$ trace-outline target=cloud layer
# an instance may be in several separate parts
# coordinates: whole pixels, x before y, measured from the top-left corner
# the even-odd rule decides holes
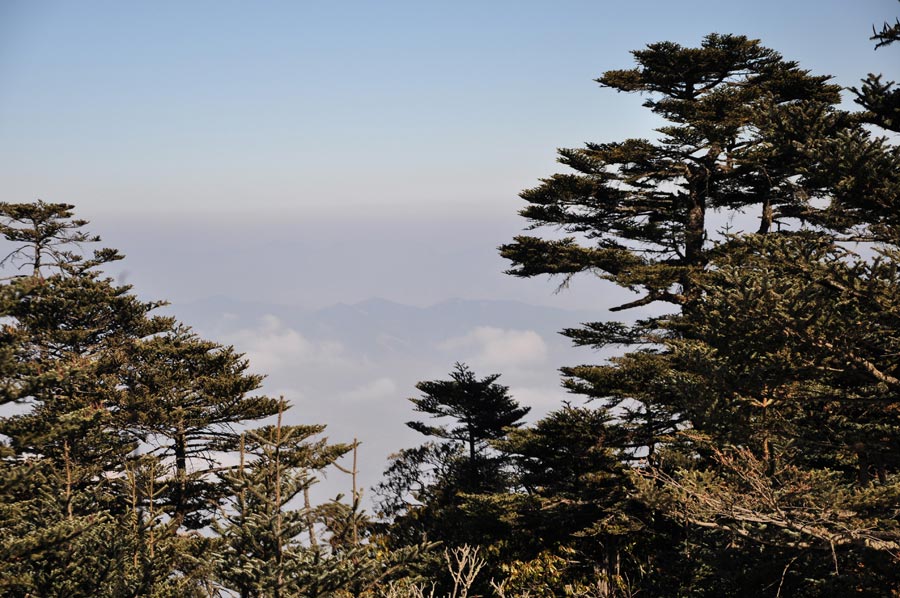
[[[266,374],[300,366],[316,365],[329,367],[346,365],[348,361],[343,345],[336,341],[312,341],[294,329],[284,325],[278,317],[271,315],[266,315],[259,319],[259,325],[252,328],[244,328],[227,334],[227,341],[240,349],[250,361],[251,369],[255,372]]]
[[[341,398],[352,401],[374,401],[384,399],[391,399],[396,397],[398,393],[398,388],[396,383],[390,378],[386,377],[382,377],[359,386],[350,391],[343,394]]]
[[[504,329],[480,325],[463,336],[455,337],[443,341],[439,346],[443,351],[462,353],[461,360],[474,366],[505,370],[545,364],[548,354],[547,346],[540,334],[532,330],[524,330]]]

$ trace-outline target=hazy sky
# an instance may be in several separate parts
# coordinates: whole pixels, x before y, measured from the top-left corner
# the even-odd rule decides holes
[[[631,66],[629,51],[664,38],[695,45],[708,32],[734,32],[756,37],[813,71],[834,74],[840,83],[851,85],[869,71],[891,71],[897,52],[871,49],[870,26],[900,14],[900,3],[893,0],[825,0],[556,2],[392,2],[68,1],[4,0],[0,5],[0,188],[4,200],[44,199],[76,203],[87,218],[98,214],[248,212],[284,217],[396,205],[415,207],[426,213],[435,204],[450,202],[471,213],[485,206],[514,206],[516,192],[553,170],[554,148],[645,133],[650,123],[637,98],[599,89],[591,80],[607,69]]]
[[[601,89],[591,81],[605,70],[632,66],[629,51],[666,38],[693,46],[709,32],[734,32],[756,37],[817,73],[833,73],[840,84],[852,85],[869,71],[893,73],[898,54],[891,48],[875,52],[868,38],[872,26],[900,14],[900,3],[892,0],[545,2],[399,2],[61,1],[0,1],[0,201],[70,201],[106,240],[128,254],[130,278],[144,294],[181,301],[216,294],[318,305],[381,296],[421,305],[453,296],[512,298],[556,304],[597,305],[591,294],[552,296],[553,283],[508,280],[494,248],[521,229],[517,192],[556,170],[555,148],[649,134],[654,123],[636,97]]]

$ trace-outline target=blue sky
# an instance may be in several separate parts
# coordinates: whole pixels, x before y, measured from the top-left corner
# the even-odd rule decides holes
[[[653,123],[635,98],[599,89],[591,80],[607,69],[631,66],[628,51],[664,38],[695,45],[708,32],[735,32],[755,37],[816,72],[834,74],[840,83],[852,84],[869,71],[891,71],[897,55],[889,49],[874,52],[867,38],[872,25],[900,14],[900,4],[892,0],[771,1],[497,2],[127,2],[5,0],[0,6],[0,194],[5,201],[43,199],[76,203],[85,217],[168,213],[194,215],[254,213],[298,218],[353,209],[370,215],[391,209],[429,214],[443,205],[468,212],[516,210],[516,192],[554,170],[554,148],[647,134]]]

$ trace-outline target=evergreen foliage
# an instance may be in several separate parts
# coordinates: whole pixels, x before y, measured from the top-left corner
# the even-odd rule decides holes
[[[896,88],[893,81],[882,82],[882,75],[870,74],[863,80],[861,88],[853,90],[857,97],[857,102],[868,112],[867,116],[869,121],[885,129],[900,133],[900,88]],[[889,45],[900,40],[900,18],[892,24],[885,22],[880,31],[873,27],[873,36],[870,38],[876,42],[876,49]]]
[[[171,318],[152,315],[163,302],[144,302],[103,274],[102,267],[122,257],[114,250],[102,248],[86,259],[78,248],[100,239],[82,231],[87,221],[74,219],[71,205],[41,203],[0,205],[0,229],[13,247],[4,263],[17,269],[1,286],[0,404],[16,406],[14,411],[0,418],[0,591],[5,596],[204,596],[235,591],[268,596],[322,595],[384,573],[361,547],[345,550],[346,558],[335,559],[336,552],[298,550],[294,537],[263,536],[273,521],[287,522],[281,533],[296,532],[297,516],[281,512],[286,500],[308,487],[315,475],[349,448],[306,439],[323,426],[279,426],[253,431],[249,451],[258,456],[239,477],[244,485],[237,491],[222,464],[238,452],[243,425],[281,412],[284,402],[255,394],[263,378],[247,373],[247,362],[234,349],[203,340]],[[227,529],[223,508],[250,489],[275,492],[274,498],[250,503],[243,537],[232,530],[217,539],[196,531],[211,524]],[[233,543],[248,535],[258,535],[264,552],[240,555],[259,569],[250,586],[226,566]],[[304,531],[321,521],[306,507],[300,517]],[[336,502],[328,506],[333,523],[338,512],[359,517]],[[395,572],[416,550],[391,556]]]
[[[673,124],[658,129],[660,140],[588,145],[584,150],[561,150],[561,161],[577,171],[576,175],[557,175],[522,196],[531,205],[521,212],[535,226],[558,226],[592,244],[522,237],[500,249],[518,275],[595,273],[643,296],[615,310],[663,301],[678,305],[678,312],[629,324],[602,322],[563,331],[578,345],[600,348],[615,344],[638,348],[605,364],[563,368],[569,390],[602,401],[618,415],[606,437],[632,467],[620,472],[621,486],[643,506],[631,510],[642,523],[637,559],[626,575],[646,595],[759,595],[766,586],[783,595],[887,595],[897,584],[898,518],[891,502],[898,493],[896,405],[897,256],[898,150],[860,124],[866,121],[891,127],[891,88],[872,75],[857,94],[867,113],[853,115],[836,109],[837,89],[745,38],[712,35],[697,49],[657,43],[635,53],[638,69],[607,72],[598,82],[618,90],[649,92],[646,106]],[[757,233],[722,234],[707,229],[708,210],[760,210]],[[846,242],[878,242],[875,259],[864,259],[847,250]],[[896,32],[887,24],[877,40],[889,43]],[[625,590],[612,584],[608,596]]]
[[[125,524],[127,506],[121,482],[128,456],[138,445],[121,423],[121,372],[129,352],[140,339],[161,332],[172,322],[148,314],[160,304],[141,302],[100,274],[96,267],[120,258],[115,251],[103,249],[87,260],[72,250],[71,244],[99,240],[78,230],[86,222],[70,219],[72,206],[39,202],[35,204],[0,204],[4,236],[18,246],[10,253],[11,259],[26,258],[31,274],[13,276],[0,289],[0,313],[4,318],[5,356],[2,403],[17,403],[20,413],[0,418],[0,432],[5,438],[3,450],[3,515],[0,524],[10,558],[7,562],[10,595],[109,595],[122,580],[120,566],[132,553],[129,537],[117,534],[120,526]]]
[[[832,116],[831,127],[839,126],[842,120],[834,107],[839,100],[839,87],[827,83],[827,77],[813,76],[756,41],[739,36],[708,35],[699,48],[686,48],[668,41],[634,52],[637,68],[607,72],[596,81],[617,91],[647,93],[644,105],[669,123],[658,129],[660,140],[631,139],[616,143],[592,143],[581,149],[561,149],[559,161],[576,172],[546,178],[539,187],[521,193],[529,205],[520,212],[534,227],[551,226],[582,237],[587,243],[579,244],[574,236],[552,241],[524,235],[501,247],[501,254],[513,263],[510,274],[525,277],[555,273],[569,277],[581,272],[593,272],[643,296],[614,310],[663,301],[681,305],[690,298],[690,272],[705,265],[708,242],[707,218],[711,209],[738,211],[753,207],[759,211],[759,232],[766,232],[789,216],[812,217],[813,207],[794,182],[799,166],[793,144],[810,136],[812,124],[822,125],[821,112]],[[818,117],[815,123],[799,122],[788,117],[810,111]]]
[[[625,473],[625,467],[609,435],[617,433],[610,415],[603,410],[566,405],[529,427],[511,431],[506,439],[497,443],[498,448],[512,459],[518,491],[505,501],[505,517],[509,522],[511,533],[500,541],[504,561],[525,563],[564,564],[556,569],[555,588],[560,592],[565,585],[597,578],[613,584],[621,582],[622,564],[642,528],[639,510],[630,498],[631,488]],[[497,503],[503,498],[496,495],[481,499]]]
[[[460,444],[465,447],[467,458],[464,466],[465,470],[459,480],[461,490],[468,492],[484,492],[500,481],[500,464],[487,453],[489,442],[504,437],[508,429],[522,425],[521,419],[529,412],[530,408],[520,406],[508,393],[508,387],[495,383],[500,374],[491,375],[479,380],[467,366],[457,363],[448,380],[425,381],[417,383],[416,388],[423,393],[422,397],[409,399],[415,407],[415,411],[427,414],[434,418],[452,418],[457,425],[431,425],[418,421],[407,422],[409,427],[425,435]]]
[[[500,535],[509,534],[509,529],[495,509],[479,498],[485,494],[506,492],[511,482],[507,466],[509,462],[490,445],[523,424],[521,420],[530,409],[520,406],[509,394],[507,387],[497,383],[498,374],[479,379],[466,365],[457,363],[448,380],[422,381],[415,386],[423,396],[409,399],[417,412],[427,414],[436,419],[450,418],[452,423],[432,425],[419,421],[410,421],[407,425],[425,435],[443,440],[404,450],[393,456],[383,481],[376,490],[381,498],[382,515],[391,518],[384,531],[389,545],[396,548],[437,541],[456,547],[472,544],[487,544]],[[453,582],[443,571],[443,562],[438,559],[426,564],[426,568],[442,588],[450,588]],[[478,589],[488,590],[486,584]]]
[[[160,457],[172,459],[175,479],[170,483],[166,499],[173,517],[188,529],[198,529],[208,525],[210,512],[215,510],[226,488],[212,475],[219,467],[218,459],[224,454],[237,451],[239,434],[235,427],[237,423],[261,419],[278,413],[278,400],[269,397],[249,395],[260,387],[262,376],[247,374],[247,362],[231,348],[201,339],[185,327],[176,327],[164,334],[151,337],[137,346],[123,381],[128,389],[122,407],[130,426],[144,443],[148,443]]]
[[[287,506],[315,481],[311,474],[328,466],[350,449],[345,445],[328,445],[324,440],[310,441],[311,437],[322,432],[325,426],[282,426],[280,413],[277,424],[249,432],[241,440],[239,468],[226,476],[234,498],[222,521],[214,520],[213,525],[224,545],[217,563],[218,576],[223,586],[234,589],[243,598],[286,598],[292,596],[323,596],[348,583],[353,575],[351,561],[331,558],[316,539],[316,515],[307,504],[298,510]],[[300,537],[309,533],[308,543],[304,544]]]

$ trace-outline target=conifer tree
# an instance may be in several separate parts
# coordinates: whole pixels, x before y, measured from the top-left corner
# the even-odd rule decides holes
[[[463,492],[482,492],[491,489],[499,480],[498,464],[487,453],[489,442],[503,437],[509,429],[521,425],[521,419],[530,411],[529,407],[520,407],[508,392],[508,387],[496,383],[499,373],[479,380],[467,366],[457,363],[448,380],[424,381],[417,384],[416,388],[423,393],[422,397],[409,399],[415,407],[415,411],[429,415],[433,418],[452,418],[455,424],[445,425],[432,425],[419,421],[407,422],[409,427],[425,435],[461,444],[465,449],[466,458],[462,475],[458,482]]]
[[[138,445],[121,420],[122,371],[136,342],[168,329],[172,320],[149,315],[160,303],[141,302],[103,276],[99,268],[122,257],[112,249],[100,249],[87,259],[78,252],[79,245],[100,240],[80,230],[87,222],[72,218],[72,205],[39,203],[0,205],[0,228],[12,248],[4,262],[14,272],[0,288],[0,310],[5,318],[0,403],[16,403],[18,413],[0,418],[0,428],[5,438],[0,461],[0,553],[0,592],[9,596],[123,596],[127,595],[188,596],[196,585],[175,562],[183,563],[184,542],[174,551],[175,536],[154,517],[135,527],[130,524],[142,518],[128,499],[126,472],[130,452]],[[148,531],[159,546],[154,559],[139,558]]]
[[[632,491],[612,437],[618,432],[606,410],[565,405],[562,409],[552,412],[531,426],[510,431],[507,438],[498,442],[496,447],[512,459],[521,491],[503,516],[512,520],[512,533],[506,542],[507,548],[519,544],[516,560],[530,561],[546,551],[561,557],[568,563],[565,579],[569,582],[594,578],[600,570],[605,580],[615,583],[630,567],[632,575],[637,569],[634,564],[622,562],[642,525],[636,516],[630,497]]]
[[[867,120],[885,129],[900,133],[900,88],[896,88],[893,81],[882,82],[882,75],[870,74],[863,80],[861,88],[853,90],[857,98],[857,102],[868,112]],[[880,31],[873,27],[873,35],[871,39],[876,42],[876,49],[888,46],[900,40],[900,19],[896,19],[893,25],[885,21]]]
[[[659,129],[660,141],[629,140],[621,143],[591,144],[580,150],[561,150],[561,161],[576,170],[577,174],[555,176],[521,195],[530,205],[521,212],[535,226],[558,226],[590,243],[582,245],[573,237],[555,241],[522,236],[500,250],[513,264],[512,275],[523,276],[593,272],[633,291],[642,291],[641,297],[612,311],[663,301],[682,307],[698,299],[695,277],[706,267],[716,240],[705,221],[710,210],[759,209],[759,234],[774,232],[774,227],[805,222],[837,239],[884,238],[884,225],[893,219],[896,192],[900,187],[900,155],[858,125],[858,118],[836,109],[838,89],[756,42],[737,36],[709,35],[698,49],[662,42],[634,52],[637,69],[607,72],[597,81],[620,91],[649,93],[645,106],[672,123]],[[589,366],[563,369],[569,389],[606,399],[625,413],[633,435],[622,448],[653,453],[657,440],[678,429],[685,417],[657,397],[672,392],[672,385],[646,386],[627,396],[615,391],[615,382]],[[594,323],[563,331],[578,345],[602,346],[655,342],[643,329],[655,327],[652,321],[633,327],[612,322]],[[653,366],[652,351],[636,353],[632,358],[650,371]],[[857,165],[861,171],[848,172],[848,165]]]
[[[72,205],[39,203],[33,204],[0,204],[3,235],[14,245],[5,262],[26,272],[12,275],[0,289],[0,309],[4,318],[5,355],[0,403],[17,403],[19,413],[0,418],[0,431],[6,439],[3,449],[3,514],[0,519],[8,572],[0,576],[17,584],[8,588],[9,595],[106,595],[116,575],[115,567],[129,553],[117,530],[127,506],[118,477],[135,442],[119,424],[120,372],[124,356],[138,339],[166,330],[171,321],[148,314],[160,304],[141,302],[103,276],[97,268],[121,258],[114,250],[100,249],[87,259],[75,252],[72,245],[98,239],[79,230],[86,222],[72,219]]]
[[[694,531],[691,541],[746,567],[720,573],[718,582],[737,585],[778,579],[790,595],[860,591],[878,594],[892,586],[900,526],[885,498],[897,492],[900,430],[894,423],[898,317],[896,264],[858,260],[820,235],[802,234],[735,239],[712,259],[708,272],[696,279],[703,298],[647,332],[660,349],[617,357],[611,365],[592,368],[589,390],[602,388],[616,396],[640,396],[648,401],[664,402],[682,417],[681,429],[649,465],[637,470],[645,479],[644,496],[652,505],[689,523]]]
[[[900,436],[895,415],[900,365],[895,358],[900,320],[896,207],[900,201],[900,150],[867,130],[853,128],[835,137],[815,140],[800,149],[807,164],[801,183],[836,196],[856,225],[855,240],[877,241],[875,259],[855,255],[829,235],[806,233],[766,239],[734,237],[714,251],[711,266],[697,278],[703,296],[652,334],[669,349],[657,354],[658,372],[687,381],[669,398],[683,397],[678,408],[692,429],[683,435],[701,459],[650,468],[644,472],[693,526],[708,531],[708,537],[738,536],[741,559],[754,552],[765,555],[752,569],[776,577],[782,564],[779,587],[794,595],[849,594],[887,595],[897,583],[895,572],[900,546],[900,522],[888,496],[896,496],[900,482],[897,458]],[[870,75],[857,99],[868,110],[861,118],[889,129],[894,126],[891,83],[876,89],[881,77]],[[887,25],[874,37],[883,46],[896,37],[896,28]],[[621,370],[606,379],[629,380]],[[636,371],[623,361],[621,369]]]
[[[233,503],[212,526],[224,542],[217,559],[218,576],[222,586],[236,592],[242,598],[278,598],[326,596],[351,583],[355,573],[351,554],[334,555],[317,538],[311,522],[318,518],[308,505],[297,509],[288,507],[290,503],[304,492],[315,480],[314,475],[332,464],[351,448],[346,445],[328,445],[325,439],[311,440],[324,430],[324,426],[283,426],[280,412],[277,424],[245,433],[240,450],[241,462],[235,472],[225,475],[233,491]],[[305,543],[302,538],[308,534],[310,538]],[[360,569],[366,566],[358,562]]]
[[[575,236],[553,241],[524,235],[501,247],[501,254],[512,262],[511,275],[527,277],[545,274],[570,276],[589,271],[643,296],[613,310],[644,305],[657,301],[682,304],[690,297],[690,271],[704,266],[708,246],[708,213],[713,210],[740,210],[754,206],[759,215],[759,232],[767,232],[789,214],[810,217],[811,207],[793,182],[798,163],[788,150],[793,141],[809,136],[810,122],[760,135],[762,127],[776,128],[785,114],[830,112],[839,99],[839,87],[827,83],[827,77],[811,75],[773,51],[743,36],[707,35],[699,48],[687,48],[667,41],[633,52],[638,67],[608,72],[596,80],[603,86],[624,92],[648,94],[644,105],[668,122],[658,130],[660,140],[631,139],[616,143],[591,143],[582,149],[561,149],[559,161],[573,169],[576,174],[557,174],[521,195],[530,204],[520,212],[534,227],[553,226],[585,239],[580,245]],[[771,137],[776,131],[782,138],[774,150]]]
[[[405,550],[440,541],[449,546],[489,544],[509,527],[497,518],[493,508],[482,509],[478,496],[508,491],[511,480],[507,460],[490,445],[523,423],[521,419],[530,409],[520,406],[509,394],[507,387],[497,383],[498,374],[479,379],[466,365],[457,363],[448,380],[422,381],[415,386],[423,396],[409,399],[417,411],[438,420],[449,419],[448,423],[407,422],[409,427],[438,440],[394,454],[376,493],[380,498],[381,516],[389,520],[382,527],[382,537],[390,550]],[[445,563],[433,555],[423,561],[423,566],[440,591],[453,588],[453,582],[447,575]],[[477,591],[489,591],[485,585]]]
[[[174,466],[174,480],[170,480],[166,502],[172,516],[188,529],[199,529],[208,524],[208,517],[228,489],[214,476],[222,454],[237,451],[239,434],[236,425],[268,417],[278,412],[278,401],[270,397],[249,395],[259,388],[263,377],[247,373],[248,364],[234,350],[200,338],[186,327],[178,326],[165,334],[155,336],[136,345],[123,380],[126,389],[122,410],[128,426],[160,456],[171,460]]]
[[[401,450],[389,457],[389,463],[375,492],[378,497],[379,515],[385,519],[395,521],[410,514],[410,506],[415,505],[437,504],[448,485],[452,485],[459,469],[459,463],[464,456],[460,446],[452,443],[428,442],[420,446]],[[400,533],[400,529],[395,527],[390,534],[403,542],[412,542],[415,538]],[[418,538],[426,531],[420,528],[412,529],[406,530]]]
[[[122,258],[115,250],[101,249],[83,257],[79,245],[100,240],[80,230],[87,222],[73,218],[72,205],[39,203],[31,204],[0,204],[0,229],[12,247],[4,264],[16,269],[0,288],[3,345],[0,351],[0,404],[15,403],[16,412],[0,418],[0,552],[5,558],[0,565],[0,588],[9,596],[120,596],[127,595],[190,596],[200,591],[210,571],[200,554],[210,546],[208,538],[181,533],[185,527],[198,527],[226,490],[210,468],[192,469],[190,462],[202,457],[209,463],[237,445],[231,426],[277,412],[277,401],[244,396],[258,386],[260,378],[245,374],[246,364],[232,349],[205,342],[174,326],[174,319],[151,314],[162,302],[143,302],[103,274],[103,266]],[[162,442],[160,459],[136,455],[168,434],[172,443]]]
[[[521,212],[536,225],[559,225],[596,245],[582,248],[573,238],[553,242],[523,237],[501,249],[519,276],[592,271],[644,296],[615,310],[664,300],[679,306],[677,313],[626,325],[607,321],[564,331],[579,345],[602,347],[615,344],[643,346],[605,365],[564,368],[569,389],[617,407],[624,458],[641,464],[633,470],[653,525],[647,533],[666,533],[682,555],[647,579],[641,590],[656,595],[732,595],[774,584],[794,596],[862,592],[882,596],[892,587],[897,522],[884,497],[895,494],[893,400],[896,375],[896,268],[892,243],[896,243],[900,153],[859,124],[875,117],[836,110],[837,89],[741,37],[708,36],[699,50],[661,43],[635,53],[639,69],[606,73],[599,82],[623,91],[646,91],[652,94],[645,105],[671,121],[658,143],[635,141],[562,151],[562,159],[580,174],[555,177],[522,197],[533,204]],[[760,209],[757,233],[713,236],[703,223],[707,209]],[[882,257],[869,263],[846,252],[841,242],[880,241]],[[761,57],[732,72],[727,61],[737,56]]]
[[[81,219],[73,219],[73,205],[48,203],[39,200],[33,203],[18,204],[4,203],[0,204],[0,232],[6,240],[17,244],[0,262],[0,265],[13,265],[19,270],[31,268],[31,276],[42,276],[46,268],[53,268],[60,272],[64,272],[70,267],[81,261],[81,257],[74,250],[74,246],[84,243],[100,242],[100,237],[79,230],[89,222]]]
[[[584,149],[560,149],[560,160],[576,173],[555,175],[521,195],[530,204],[520,212],[534,228],[554,226],[574,235],[557,241],[522,235],[499,249],[514,267],[508,272],[516,276],[563,275],[565,282],[578,273],[592,273],[640,294],[634,301],[612,308],[612,312],[662,302],[680,308],[698,297],[693,277],[708,264],[709,252],[719,240],[707,221],[711,212],[734,215],[751,209],[759,216],[758,233],[765,234],[800,223],[848,236],[856,235],[854,213],[876,183],[858,183],[837,194],[810,166],[812,153],[827,153],[828,140],[843,134],[865,135],[854,117],[836,108],[840,89],[822,76],[814,76],[757,42],[741,36],[712,34],[696,49],[664,41],[634,52],[637,68],[607,72],[597,80],[603,87],[648,95],[644,105],[668,122],[657,130],[658,140],[631,139],[617,143],[588,144]],[[622,446],[635,455],[655,451],[658,440],[678,429],[683,416],[652,396],[667,389],[646,387],[634,396],[622,397],[601,386],[594,388],[591,366],[563,368],[568,389],[602,397],[625,415],[631,435],[622,437]],[[604,321],[563,331],[577,344],[600,347],[646,342],[640,327]],[[884,160],[866,162],[880,172],[890,169]]]

